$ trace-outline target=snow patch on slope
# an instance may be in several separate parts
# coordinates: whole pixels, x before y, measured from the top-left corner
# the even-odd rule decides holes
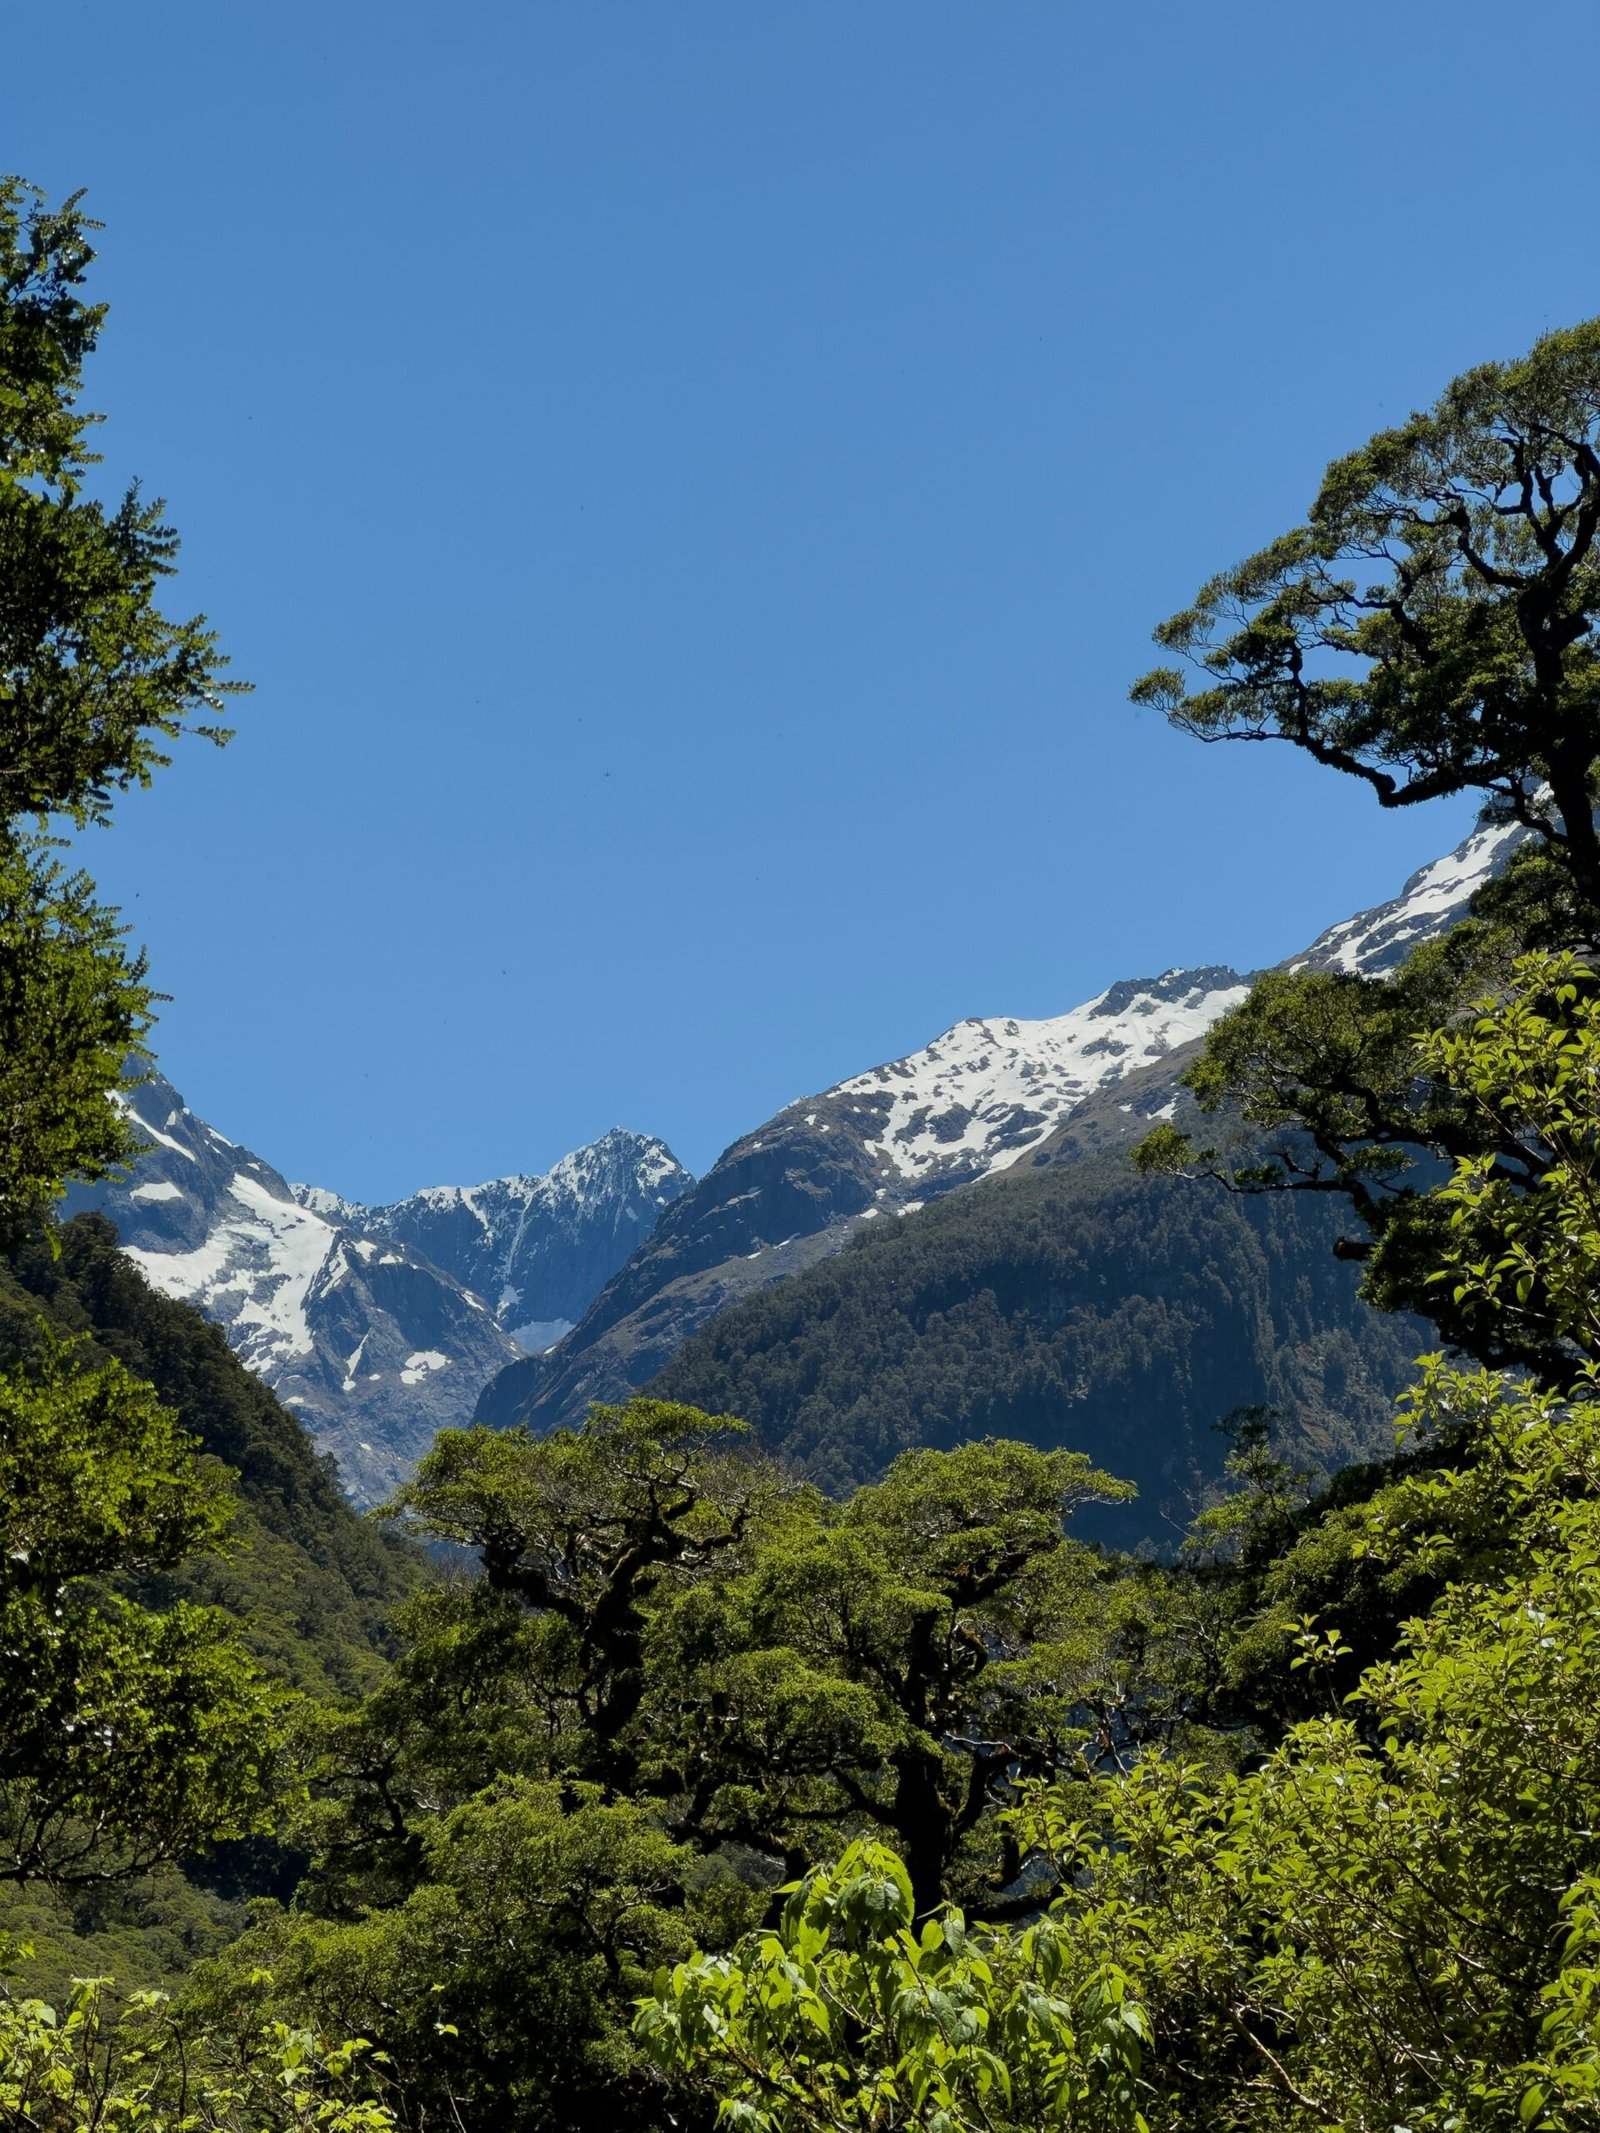
[[[1503,869],[1528,832],[1518,824],[1479,828],[1453,851],[1417,871],[1405,883],[1399,896],[1330,927],[1302,954],[1285,965],[1291,971],[1311,969],[1375,976],[1393,969],[1417,944],[1441,935],[1467,915],[1467,905],[1477,889]]]
[[[249,1366],[261,1373],[313,1352],[314,1343],[305,1311],[312,1289],[339,1237],[327,1220],[275,1194],[241,1169],[228,1184],[217,1220],[199,1247],[187,1253],[129,1246],[128,1254],[154,1286],[169,1296],[190,1301],[228,1325],[232,1342]],[[149,1187],[135,1190],[145,1200],[159,1196]]]
[[[967,1179],[1009,1167],[1045,1137],[1085,1098],[1195,1038],[1248,994],[1248,981],[1230,968],[1215,967],[1120,983],[1063,1016],[1031,1020],[974,1019],[958,1024],[923,1050],[840,1084],[828,1100],[877,1099],[882,1122],[867,1149],[899,1180],[921,1182],[958,1170]]]

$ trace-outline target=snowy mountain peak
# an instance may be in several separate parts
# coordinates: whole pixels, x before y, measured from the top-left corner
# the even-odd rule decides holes
[[[548,1347],[582,1314],[592,1297],[653,1226],[663,1210],[694,1182],[662,1140],[614,1127],[599,1139],[562,1157],[546,1174],[513,1174],[474,1185],[431,1186],[383,1207],[359,1207],[317,1187],[295,1186],[294,1197],[309,1211],[330,1213],[372,1235],[392,1239],[446,1271],[467,1289],[486,1299],[503,1329],[521,1346],[536,1351]]]
[[[952,1183],[1011,1166],[1089,1096],[1197,1038],[1248,994],[1249,979],[1226,965],[1170,969],[1157,977],[1122,980],[1065,1015],[1035,1020],[975,1019],[957,1024],[923,1050],[846,1081],[814,1104],[875,1100],[883,1113],[869,1144],[887,1182]],[[1463,917],[1474,891],[1503,868],[1527,832],[1510,825],[1479,829],[1449,854],[1414,873],[1397,897],[1332,927],[1287,967],[1332,969],[1375,976],[1392,969],[1417,942],[1440,934]]]
[[[300,1199],[276,1170],[193,1115],[165,1079],[154,1075],[125,1094],[122,1105],[147,1147],[128,1178],[70,1191],[67,1212],[91,1210],[111,1218],[128,1255],[160,1292],[195,1304],[222,1327],[235,1351],[292,1406],[320,1444],[337,1455],[347,1488],[363,1502],[386,1495],[439,1428],[467,1419],[481,1384],[519,1354],[484,1303],[435,1266],[390,1240],[365,1236],[348,1222],[349,1204],[324,1193],[313,1206]],[[442,1373],[418,1372],[413,1359],[424,1352],[448,1359]]]
[[[169,1083],[154,1073],[120,1099],[146,1148],[129,1178],[73,1189],[67,1209],[109,1215],[130,1258],[162,1293],[192,1302],[223,1327],[231,1344],[336,1456],[350,1492],[367,1503],[388,1494],[439,1428],[466,1421],[482,1384],[527,1349],[547,1347],[576,1318],[688,1178],[661,1142],[618,1131],[562,1160],[547,1178],[513,1178],[474,1188],[442,1188],[387,1209],[370,1210],[322,1187],[292,1186],[272,1167],[195,1117]]]

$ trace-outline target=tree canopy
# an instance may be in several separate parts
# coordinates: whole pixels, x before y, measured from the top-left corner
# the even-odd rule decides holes
[[[1481,365],[1455,380],[1434,405],[1330,466],[1305,523],[1202,586],[1192,606],[1160,625],[1156,640],[1195,664],[1199,687],[1178,667],[1160,667],[1138,681],[1132,694],[1201,739],[1283,740],[1368,785],[1382,805],[1397,808],[1468,790],[1552,844],[1592,910],[1600,910],[1600,841],[1593,822],[1600,743],[1600,657],[1594,639],[1600,591],[1600,320],[1548,334],[1521,360]]]
[[[202,617],[172,623],[156,604],[158,584],[174,571],[178,544],[160,501],[145,502],[134,485],[110,508],[86,494],[85,483],[98,457],[87,441],[98,418],[80,406],[83,365],[98,341],[106,309],[81,293],[94,257],[91,222],[76,194],[55,209],[19,178],[0,179],[0,783],[0,818],[10,825],[62,815],[79,824],[106,821],[116,792],[148,781],[167,760],[163,745],[187,726],[221,740],[223,700],[243,686],[225,678],[226,660]]]

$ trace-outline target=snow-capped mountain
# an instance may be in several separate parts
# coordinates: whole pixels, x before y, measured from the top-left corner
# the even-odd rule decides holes
[[[731,1146],[604,1289],[583,1319],[547,1356],[515,1364],[484,1389],[479,1418],[547,1426],[575,1419],[593,1400],[615,1400],[646,1384],[688,1334],[728,1304],[841,1248],[865,1221],[914,1212],[928,1199],[1027,1161],[1067,1161],[1135,1137],[1179,1100],[1178,1077],[1210,1024],[1244,997],[1251,980],[1224,965],[1121,982],[1062,1016],[1027,1021],[992,1017],[958,1023],[926,1047],[794,1104]],[[1512,827],[1478,830],[1452,853],[1413,874],[1396,898],[1334,925],[1287,965],[1380,975],[1413,946],[1460,920],[1476,888],[1504,865],[1525,833]]]
[[[694,1182],[661,1140],[614,1128],[597,1141],[562,1158],[546,1175],[514,1175],[480,1185],[431,1187],[390,1205],[366,1209],[316,1187],[294,1186],[292,1190],[302,1205],[413,1249],[490,1304],[503,1328],[529,1353],[548,1348],[572,1327],[605,1282],[652,1230],[664,1210]]]
[[[235,1350],[295,1411],[321,1448],[334,1454],[347,1489],[362,1504],[380,1500],[403,1477],[438,1428],[466,1421],[482,1383],[521,1353],[483,1302],[421,1256],[391,1240],[364,1235],[333,1214],[301,1205],[279,1172],[193,1115],[170,1083],[154,1073],[125,1099],[132,1121],[148,1147],[126,1180],[73,1189],[65,1212],[98,1211],[113,1220],[124,1249],[159,1291],[192,1302],[222,1327]]]
[[[1011,1165],[1042,1140],[1088,1096],[1191,1041],[1248,993],[1249,981],[1231,969],[1214,967],[1119,983],[1080,1008],[1055,1018],[970,1020],[957,1025],[919,1052],[850,1079],[816,1101],[875,1121],[873,1135],[865,1144],[886,1180],[874,1195],[888,1200],[902,1181],[930,1191]],[[803,1103],[790,1108],[821,1133],[833,1130],[829,1120]]]
[[[483,1383],[525,1352],[487,1300],[440,1258],[460,1220],[458,1255],[497,1277],[497,1298],[516,1317],[508,1275],[522,1273],[530,1300],[554,1299],[553,1316],[578,1315],[686,1176],[661,1143],[618,1132],[564,1160],[550,1176],[424,1194],[393,1209],[367,1210],[324,1189],[292,1186],[272,1167],[193,1115],[170,1083],[154,1073],[125,1099],[130,1116],[148,1148],[126,1180],[73,1189],[65,1212],[98,1211],[115,1222],[123,1248],[162,1293],[192,1302],[222,1326],[236,1352],[295,1410],[321,1448],[334,1454],[346,1487],[361,1504],[379,1501],[405,1476],[438,1429],[467,1422]],[[432,1210],[434,1251],[418,1242]]]
[[[1122,982],[1058,1018],[962,1021],[923,1048],[797,1102],[733,1145],[697,1185],[661,1142],[615,1129],[547,1174],[431,1189],[374,1209],[314,1186],[297,1186],[191,1114],[170,1084],[154,1076],[129,1101],[149,1149],[127,1181],[74,1191],[68,1206],[105,1212],[150,1280],[216,1318],[237,1350],[300,1414],[361,1502],[386,1495],[440,1428],[480,1415],[549,1425],[646,1384],[686,1336],[727,1304],[838,1250],[868,1222],[913,1213],[927,1200],[1019,1165],[1064,1162],[1129,1139],[1178,1101],[1177,1078],[1207,1027],[1245,994],[1249,979],[1221,966]],[[1289,965],[1378,973],[1462,915],[1474,888],[1505,863],[1521,832],[1487,829],[1413,876],[1396,899],[1332,927]]]

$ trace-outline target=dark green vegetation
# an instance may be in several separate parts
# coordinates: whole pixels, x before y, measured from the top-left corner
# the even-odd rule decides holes
[[[118,1580],[121,1591],[165,1615],[178,1603],[219,1610],[239,1626],[240,1643],[270,1678],[293,1690],[321,1697],[356,1693],[381,1676],[388,1612],[423,1572],[418,1552],[357,1518],[299,1424],[238,1361],[219,1332],[189,1308],[157,1295],[115,1247],[109,1224],[83,1216],[55,1234],[36,1234],[0,1267],[0,1369],[25,1369],[51,1335],[79,1340],[79,1365],[118,1364],[149,1386],[194,1442],[225,1503],[222,1548],[141,1564]],[[57,1994],[70,1976],[112,1972],[125,1987],[175,1977],[242,1929],[249,1897],[292,1884],[304,1859],[269,1830],[182,1861],[72,1887],[59,1875],[5,1901],[0,1924],[35,1948],[26,1973],[32,1986]]]
[[[1285,1450],[1321,1472],[1392,1449],[1394,1403],[1427,1336],[1417,1320],[1379,1316],[1358,1301],[1356,1272],[1331,1256],[1338,1225],[1330,1207],[1281,1197],[1244,1199],[1132,1174],[1125,1157],[1112,1156],[1059,1168],[1011,1172],[953,1194],[911,1217],[869,1226],[845,1252],[726,1311],[682,1346],[651,1392],[747,1419],[766,1448],[835,1493],[872,1478],[902,1449],[993,1436],[1076,1449],[1139,1487],[1136,1503],[1097,1506],[1079,1521],[1084,1533],[1122,1545],[1176,1545],[1197,1501],[1219,1478],[1224,1448],[1212,1425],[1247,1404],[1277,1408]]]

